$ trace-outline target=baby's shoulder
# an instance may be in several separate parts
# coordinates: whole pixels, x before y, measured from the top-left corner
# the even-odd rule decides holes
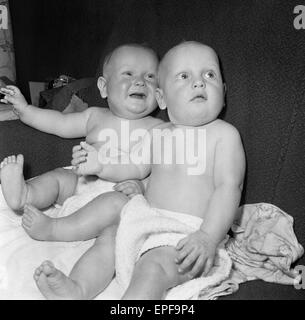
[[[109,116],[111,113],[109,109],[108,108],[96,107],[89,107],[87,110],[89,111],[91,115],[98,116]]]
[[[232,141],[238,141],[240,140],[240,136],[239,132],[236,127],[229,123],[220,119],[217,119],[217,120],[213,122],[209,128],[209,130],[213,136],[217,137],[219,140]]]
[[[108,108],[95,107],[91,107],[87,109],[88,114],[87,131],[91,131],[95,128],[108,126],[106,125],[113,122],[113,116],[112,114]]]
[[[211,130],[215,131],[216,132],[220,132],[218,133],[222,135],[227,134],[238,134],[238,131],[236,127],[229,123],[223,120],[219,119],[216,119],[211,125]]]
[[[96,122],[100,123],[104,123],[106,121],[110,119],[113,119],[114,117],[113,115],[108,108],[95,107],[91,107],[87,109],[90,114],[90,119],[92,123],[96,123]]]

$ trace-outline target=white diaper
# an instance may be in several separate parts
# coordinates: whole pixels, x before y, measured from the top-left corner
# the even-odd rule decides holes
[[[130,200],[124,207],[121,213],[121,221],[117,232],[116,251],[116,280],[125,291],[129,284],[135,264],[142,254],[151,249],[162,246],[176,246],[179,241],[187,235],[199,229],[202,222],[201,218],[187,214],[152,208],[147,201],[142,195],[137,195]],[[199,277],[169,290],[165,299],[197,299],[200,291],[209,287],[212,288],[228,277],[231,269],[231,260],[226,252],[223,248],[218,248],[214,266],[207,277]]]

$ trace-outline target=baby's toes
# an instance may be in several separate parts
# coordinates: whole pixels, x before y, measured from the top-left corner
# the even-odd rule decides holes
[[[26,215],[24,214],[22,218],[22,225],[27,228],[28,228],[32,225],[33,221],[32,217],[28,215]]]
[[[24,161],[24,158],[22,154],[18,154],[16,158],[16,162],[19,164],[23,165]]]
[[[10,164],[16,162],[16,158],[13,154],[12,156],[9,156],[8,159],[8,164]]]
[[[43,267],[41,264],[39,267],[35,269],[33,276],[36,281],[38,280],[40,276],[43,271]]]
[[[50,275],[55,272],[56,269],[55,268],[54,264],[50,261],[47,260],[42,263],[42,269],[45,275],[49,276]]]
[[[8,157],[7,157],[2,161],[3,165],[4,166],[8,164]]]

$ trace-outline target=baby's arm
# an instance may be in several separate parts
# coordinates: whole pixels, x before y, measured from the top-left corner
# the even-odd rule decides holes
[[[208,209],[204,217],[204,221],[198,231],[181,240],[176,249],[179,251],[177,259],[177,263],[181,263],[179,268],[182,272],[191,266],[195,262],[190,274],[191,277],[196,275],[201,271],[204,265],[204,274],[207,274],[213,265],[216,249],[220,242],[224,239],[234,220],[239,203],[243,184],[245,168],[245,157],[243,148],[238,131],[233,126],[224,126],[222,136],[216,147],[216,152],[214,168],[214,181],[215,189],[210,200]]]
[[[80,151],[79,155],[79,159],[73,159],[71,163],[75,166],[78,165],[80,170],[84,169],[87,171],[86,166],[87,157],[89,157],[90,167],[95,168],[90,174],[94,174],[103,179],[115,182],[119,182],[127,180],[132,180],[136,179],[141,180],[145,178],[150,174],[151,168],[151,132],[147,132],[143,139],[142,143],[137,144],[130,152],[122,152],[121,154],[108,158],[107,154],[108,154],[112,146],[108,144],[96,143],[94,144],[94,148],[99,150],[95,151],[92,146],[86,143],[82,146],[88,146],[92,152],[89,152],[89,149]],[[142,157],[139,160],[138,156],[140,153]],[[100,167],[100,171],[96,170]]]
[[[42,109],[28,104],[24,97],[18,88],[14,86],[8,86],[5,88],[1,88],[1,92],[6,95],[1,101],[1,102],[13,104],[14,111],[19,117],[21,121],[28,125],[41,131],[59,136],[65,138],[73,138],[86,136],[87,130],[87,123],[92,111],[92,107],[83,112],[66,114],[62,114],[61,112],[54,110]]]

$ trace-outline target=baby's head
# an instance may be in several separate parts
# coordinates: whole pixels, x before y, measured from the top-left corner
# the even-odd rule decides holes
[[[144,117],[151,113],[157,106],[155,96],[155,92],[157,85],[157,77],[158,59],[156,54],[151,48],[136,44],[127,44],[117,48],[106,57],[103,68],[103,76],[98,78],[98,87],[103,98],[107,98],[110,110],[117,116],[128,119],[139,119]]]
[[[200,126],[215,120],[223,108],[225,91],[217,55],[213,49],[205,45],[198,42],[188,41],[190,42],[184,42],[174,47],[167,52],[160,63],[158,73],[159,87],[157,90],[157,100],[161,109],[167,108],[169,117],[171,122],[178,125],[193,126]]]

